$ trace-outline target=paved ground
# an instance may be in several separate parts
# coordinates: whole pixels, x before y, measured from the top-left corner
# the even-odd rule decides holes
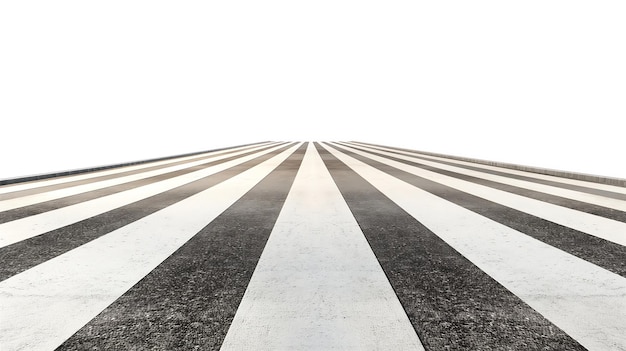
[[[402,149],[359,143],[274,143],[268,142],[141,164],[1,186],[0,197],[0,350],[176,350],[617,350],[626,350],[626,188],[532,173],[428,155]]]

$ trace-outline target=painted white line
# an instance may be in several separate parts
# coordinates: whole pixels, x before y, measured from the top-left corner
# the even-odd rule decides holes
[[[77,248],[10,278],[0,283],[0,343],[3,351],[22,350],[51,350],[57,347],[135,284],[272,171],[300,145],[296,145],[269,160],[219,184]]]
[[[503,191],[429,171],[413,166],[407,165],[403,163],[374,155],[348,147],[352,151],[358,154],[427,179],[514,209],[572,228],[615,243],[626,246],[626,223],[584,212],[552,204]]]
[[[376,258],[348,207],[313,145],[309,144],[306,154],[281,212],[270,236],[222,346],[222,350],[423,350],[420,341]]]
[[[257,150],[265,146],[261,146],[248,150],[244,150],[200,160],[154,170],[95,182],[65,188],[36,194],[0,201],[0,212],[44,202],[109,187],[147,178],[160,175],[167,173],[194,167]]]
[[[24,183],[15,184],[11,184],[0,186],[0,194],[3,194],[18,191],[65,183],[80,180],[84,180],[97,177],[142,169],[155,166],[164,165],[175,162],[186,160],[191,160],[213,154],[219,154],[244,148],[249,146],[243,146],[226,150],[211,151],[206,153],[178,158],[141,164],[137,165],[127,166],[105,170],[98,171],[81,174],[41,180],[36,180]],[[274,143],[266,142],[257,145],[269,145]]]
[[[169,190],[219,172],[270,152],[284,146],[280,145],[256,154],[246,156],[217,165],[180,176],[129,190],[46,212],[39,214],[0,224],[0,248],[9,245],[88,218]]]
[[[374,150],[368,147],[363,147],[376,152],[385,155],[405,160],[412,161],[437,168],[496,182],[499,183],[536,191],[552,195],[618,210],[626,212],[626,201],[607,197],[558,187],[496,175],[443,164],[424,160],[409,156],[395,154],[388,152],[378,150]]]
[[[623,194],[626,194],[626,188],[618,186],[611,185],[566,178],[512,169],[501,167],[487,165],[465,161],[423,154],[417,151],[412,152],[395,149],[377,145],[376,147],[390,151],[402,153],[402,154],[411,156],[415,155],[437,161],[444,161],[462,165],[466,165],[484,169],[497,171],[514,175],[518,175],[543,180],[547,180],[567,184],[579,186]],[[372,146],[367,144],[356,142],[350,142],[349,144],[372,148]]]
[[[333,154],[460,253],[589,350],[626,350],[626,279],[622,277],[505,226],[422,190],[324,145]]]

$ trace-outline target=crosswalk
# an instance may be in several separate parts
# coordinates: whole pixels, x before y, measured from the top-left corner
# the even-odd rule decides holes
[[[398,148],[358,142],[266,142],[124,167],[1,186],[0,196],[0,350],[191,350],[626,350],[626,188],[463,161]]]

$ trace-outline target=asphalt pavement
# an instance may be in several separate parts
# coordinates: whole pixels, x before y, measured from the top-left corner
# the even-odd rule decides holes
[[[264,142],[225,149],[24,181],[0,185],[0,350],[552,350],[626,350],[626,187],[537,173],[393,147],[357,142]]]

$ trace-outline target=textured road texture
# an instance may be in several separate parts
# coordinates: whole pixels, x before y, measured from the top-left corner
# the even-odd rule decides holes
[[[35,180],[27,179],[0,186],[0,350],[528,350],[626,350],[626,187],[531,172],[399,148],[356,142],[265,142]]]

